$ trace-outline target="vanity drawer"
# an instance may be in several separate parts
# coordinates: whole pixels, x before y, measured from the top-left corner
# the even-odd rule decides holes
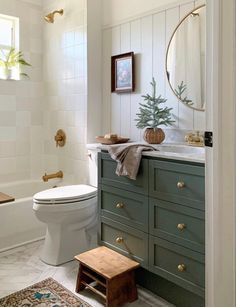
[[[106,153],[99,153],[98,156],[99,178],[99,183],[120,188],[138,193],[148,195],[148,159],[142,159],[140,165],[138,175],[136,180],[132,180],[124,176],[120,176],[116,175],[117,162],[110,158],[110,155]]]
[[[204,210],[205,190],[204,166],[196,165],[192,165],[180,163],[160,161],[156,160],[150,160],[149,165],[149,190],[150,196],[161,199],[169,201],[201,210]]]
[[[177,204],[157,199],[152,199],[151,197],[149,204],[149,230],[151,234],[173,242],[202,253],[204,253],[205,249],[205,215],[204,211],[194,209],[187,207],[181,206]]]
[[[191,291],[201,296],[204,296],[205,274],[204,255],[198,253],[169,242],[156,237],[150,236],[149,241],[150,245],[149,256],[149,268],[152,272],[157,274],[179,285],[187,290]]]
[[[99,206],[101,215],[108,218],[112,219],[116,221],[143,231],[148,232],[148,197],[136,193],[118,189],[110,186],[101,185],[101,189],[99,192]]]
[[[140,231],[117,222],[111,220],[101,216],[100,226],[99,241],[100,245],[104,245],[117,251],[135,260],[140,263],[142,267],[148,267],[148,235],[145,233]]]

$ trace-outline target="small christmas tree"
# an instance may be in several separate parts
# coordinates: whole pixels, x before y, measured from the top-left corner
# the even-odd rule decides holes
[[[139,109],[140,113],[137,113],[138,118],[136,119],[137,123],[136,126],[141,129],[146,128],[154,128],[154,129],[162,125],[168,126],[175,122],[172,118],[170,111],[173,109],[171,108],[165,107],[161,107],[161,104],[163,104],[168,100],[159,95],[157,98],[156,93],[156,82],[154,78],[152,78],[152,82],[150,83],[152,86],[152,97],[148,94],[141,96],[144,98],[145,104],[144,103],[140,103],[140,105]]]

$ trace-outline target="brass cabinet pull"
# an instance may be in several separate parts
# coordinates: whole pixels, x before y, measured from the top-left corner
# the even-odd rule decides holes
[[[124,239],[121,237],[117,237],[116,239],[116,243],[120,243],[119,244],[124,242]]]
[[[186,266],[183,264],[179,264],[181,265],[177,265],[179,266],[177,267],[179,272],[183,272],[186,271]]]
[[[183,182],[178,182],[177,184],[177,188],[180,189],[181,189],[185,187],[185,183]]]
[[[177,225],[177,229],[181,231],[183,231],[186,227],[186,225],[182,223],[181,223]]]
[[[124,204],[122,203],[117,203],[116,208],[120,208],[118,209],[123,208],[124,208]]]

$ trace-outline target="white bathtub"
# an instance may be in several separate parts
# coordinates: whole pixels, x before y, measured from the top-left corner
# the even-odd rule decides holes
[[[32,207],[32,198],[34,194],[41,191],[52,187],[56,185],[60,185],[58,180],[54,180],[46,183],[41,181],[22,181],[5,184],[0,184],[0,192],[2,192],[12,196],[16,199],[14,202],[5,203],[0,205],[0,251],[2,251],[31,242],[41,239],[45,236],[46,229],[45,225],[38,221],[35,216]]]

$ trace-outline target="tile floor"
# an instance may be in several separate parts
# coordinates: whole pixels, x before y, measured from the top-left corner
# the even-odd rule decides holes
[[[33,243],[4,252],[0,253],[0,297],[2,297],[29,286],[46,278],[51,277],[73,292],[74,292],[76,276],[77,276],[78,264],[77,262],[73,261],[57,267],[50,266],[42,262],[39,257],[43,241],[39,241],[34,243]],[[142,288],[139,288],[139,299],[135,302],[131,304],[127,304],[126,306],[135,307],[148,307],[152,306],[159,307],[174,307],[172,305]],[[85,290],[78,295],[94,307],[100,307],[104,306],[102,300],[88,290]]]

